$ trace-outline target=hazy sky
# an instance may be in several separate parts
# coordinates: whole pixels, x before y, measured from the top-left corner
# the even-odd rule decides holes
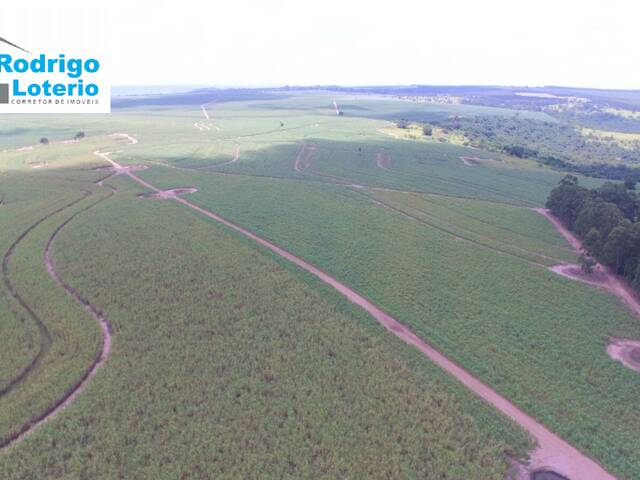
[[[458,84],[559,85],[640,89],[639,3],[630,0],[532,1],[461,0],[377,1],[323,0],[319,1],[189,0],[27,0],[28,5],[3,4],[0,19],[0,35],[32,51],[68,51],[78,47],[99,56],[108,65],[112,84],[203,84],[240,86],[274,84]]]

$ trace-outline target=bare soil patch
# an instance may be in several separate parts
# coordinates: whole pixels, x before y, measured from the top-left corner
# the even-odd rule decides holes
[[[469,166],[473,166],[477,165],[483,161],[483,159],[476,157],[464,156],[460,156],[459,158],[465,165]]]
[[[178,197],[180,195],[184,194],[195,193],[198,189],[191,187],[181,187],[167,190],[150,192],[151,193],[144,193],[137,195],[140,198],[147,198],[166,199]]]
[[[623,365],[636,371],[640,372],[640,340],[618,339],[612,339],[611,343],[607,347],[607,352],[611,358],[622,363]]]
[[[588,274],[583,271],[580,265],[574,264],[558,264],[548,268],[550,270],[566,278],[572,279],[603,288],[608,288],[608,278],[606,273],[605,273],[600,265],[595,266],[592,274]]]
[[[104,171],[111,172],[116,175],[126,174],[126,173],[138,171],[147,169],[148,167],[147,165],[139,164],[133,164],[129,165],[125,165],[113,166],[115,165],[99,167],[94,170],[100,171]],[[109,155],[109,151],[104,154]]]

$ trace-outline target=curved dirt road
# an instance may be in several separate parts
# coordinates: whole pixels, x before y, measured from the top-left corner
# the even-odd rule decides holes
[[[601,264],[597,264],[593,279],[576,273],[571,273],[571,269],[576,266],[564,264],[551,267],[552,271],[569,278],[602,287],[609,291],[623,300],[635,315],[636,317],[640,318],[640,301],[636,293],[621,279],[617,275],[613,274],[609,268]],[[547,209],[539,208],[534,210],[546,217],[579,254],[582,252],[583,248],[580,240],[570,231]]]
[[[100,326],[103,338],[100,350],[90,366],[83,374],[76,384],[67,391],[65,395],[55,402],[51,406],[0,443],[0,450],[9,447],[29,434],[38,427],[52,418],[72,402],[83,389],[96,372],[105,362],[109,354],[111,346],[111,336],[109,322],[98,310],[98,309],[80,295],[75,289],[65,282],[55,268],[51,253],[52,247],[60,232],[78,215],[92,208],[113,195],[112,191],[108,196],[102,198],[75,213],[58,226],[49,239],[44,252],[43,259],[48,272],[53,279],[72,297],[84,306],[87,311],[93,316]]]
[[[616,478],[606,471],[596,462],[566,442],[502,396],[418,337],[405,326],[341,282],[307,262],[293,254],[213,212],[192,203],[180,197],[173,197],[175,201],[245,236],[310,273],[332,287],[354,304],[359,306],[370,314],[384,327],[406,343],[413,346],[472,391],[530,433],[538,443],[538,448],[532,453],[530,470],[547,469],[555,471],[573,480],[611,480]],[[128,170],[125,174],[144,187],[157,192],[162,191]],[[104,154],[95,152],[117,168],[122,168],[119,164]]]

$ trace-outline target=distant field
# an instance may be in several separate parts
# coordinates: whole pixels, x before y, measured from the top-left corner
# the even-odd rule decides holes
[[[173,166],[254,175],[316,180],[327,183],[359,183],[401,189],[468,197],[533,206],[542,204],[548,191],[558,182],[562,174],[524,162],[506,161],[494,154],[447,143],[429,143],[391,138],[378,130],[388,125],[386,121],[365,118],[337,117],[326,103],[322,109],[316,98],[302,111],[290,110],[281,105],[265,108],[258,104],[226,104],[209,108],[211,119],[210,130],[201,131],[192,124],[203,120],[201,111],[192,111],[192,119],[183,118],[184,110],[175,115],[168,112],[154,120],[154,126],[137,125],[138,117],[134,115],[129,133],[135,134],[141,142],[127,150],[126,154],[119,157],[121,161],[145,161],[165,163]],[[295,159],[304,143],[308,144],[312,151],[300,172],[294,169]],[[489,161],[477,168],[469,168],[460,157],[479,157]],[[374,168],[379,154],[385,155],[393,169]],[[586,185],[600,182],[585,180]],[[239,154],[234,162],[236,150]]]

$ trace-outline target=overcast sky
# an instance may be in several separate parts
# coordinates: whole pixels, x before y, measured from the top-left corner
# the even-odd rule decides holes
[[[0,18],[0,35],[32,52],[82,49],[101,58],[108,67],[112,85],[202,84],[244,86],[258,85],[367,84],[452,84],[559,85],[607,88],[640,88],[639,3],[625,0],[538,1],[457,0],[377,1],[322,0],[318,1],[216,0],[32,0],[2,4]]]

